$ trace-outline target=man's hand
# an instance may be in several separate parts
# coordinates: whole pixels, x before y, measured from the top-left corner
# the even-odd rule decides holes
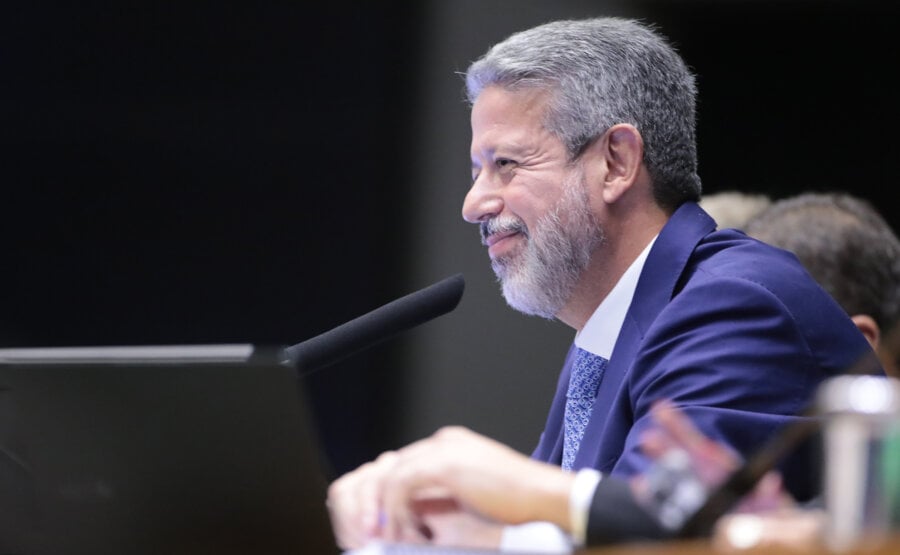
[[[358,547],[375,538],[388,541],[423,541],[472,547],[498,547],[502,528],[499,524],[516,524],[540,520],[553,522],[565,529],[569,526],[568,502],[573,475],[562,471],[556,466],[535,461],[500,443],[461,427],[447,427],[427,438],[394,452],[389,452],[338,479],[329,488],[328,504],[336,537],[342,548]]]
[[[645,454],[658,463],[674,453],[680,453],[686,461],[695,480],[708,492],[726,480],[732,472],[740,466],[742,458],[726,445],[713,440],[703,434],[682,411],[667,401],[659,401],[653,406],[652,415],[656,426],[646,431],[641,438],[641,445]],[[780,475],[773,471],[764,476],[753,491],[741,500],[733,512],[763,512],[786,509],[795,504],[782,487]],[[631,485],[637,499],[647,502],[654,494],[648,491],[648,478],[649,473],[632,478]]]

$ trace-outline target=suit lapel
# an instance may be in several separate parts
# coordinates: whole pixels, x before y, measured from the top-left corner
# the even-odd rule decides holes
[[[649,254],[611,356],[593,408],[592,415],[574,463],[574,468],[594,467],[603,472],[609,472],[621,454],[621,444],[604,449],[603,441],[609,427],[630,426],[634,419],[628,404],[615,404],[629,370],[633,364],[638,350],[646,331],[669,301],[695,247],[706,235],[715,229],[715,222],[695,203],[684,203],[673,215],[663,228]],[[627,412],[627,414],[612,414],[612,411]]]

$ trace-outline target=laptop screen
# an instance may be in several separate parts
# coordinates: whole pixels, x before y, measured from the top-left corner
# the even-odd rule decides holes
[[[286,364],[282,349],[263,349],[248,345],[175,346],[27,349],[0,349],[0,553],[293,553],[338,553],[325,510],[325,461],[295,368]]]

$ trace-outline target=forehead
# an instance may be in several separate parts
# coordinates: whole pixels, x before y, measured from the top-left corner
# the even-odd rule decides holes
[[[495,85],[484,89],[474,102],[471,114],[473,156],[476,150],[495,149],[500,145],[494,143],[502,142],[506,146],[514,144],[529,144],[537,140],[542,140],[551,135],[544,125],[544,121],[551,94],[547,90],[533,88],[511,91]]]

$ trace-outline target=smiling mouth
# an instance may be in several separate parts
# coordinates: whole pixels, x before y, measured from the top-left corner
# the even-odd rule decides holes
[[[516,237],[524,237],[527,235],[521,231],[517,231],[511,230],[490,235],[486,237],[484,243],[488,249],[488,254],[491,260],[494,261],[507,258],[513,255],[517,250],[517,243],[513,243]]]
[[[520,232],[513,230],[497,233],[487,236],[484,241],[485,246],[490,247],[503,240],[512,236],[520,234]]]

